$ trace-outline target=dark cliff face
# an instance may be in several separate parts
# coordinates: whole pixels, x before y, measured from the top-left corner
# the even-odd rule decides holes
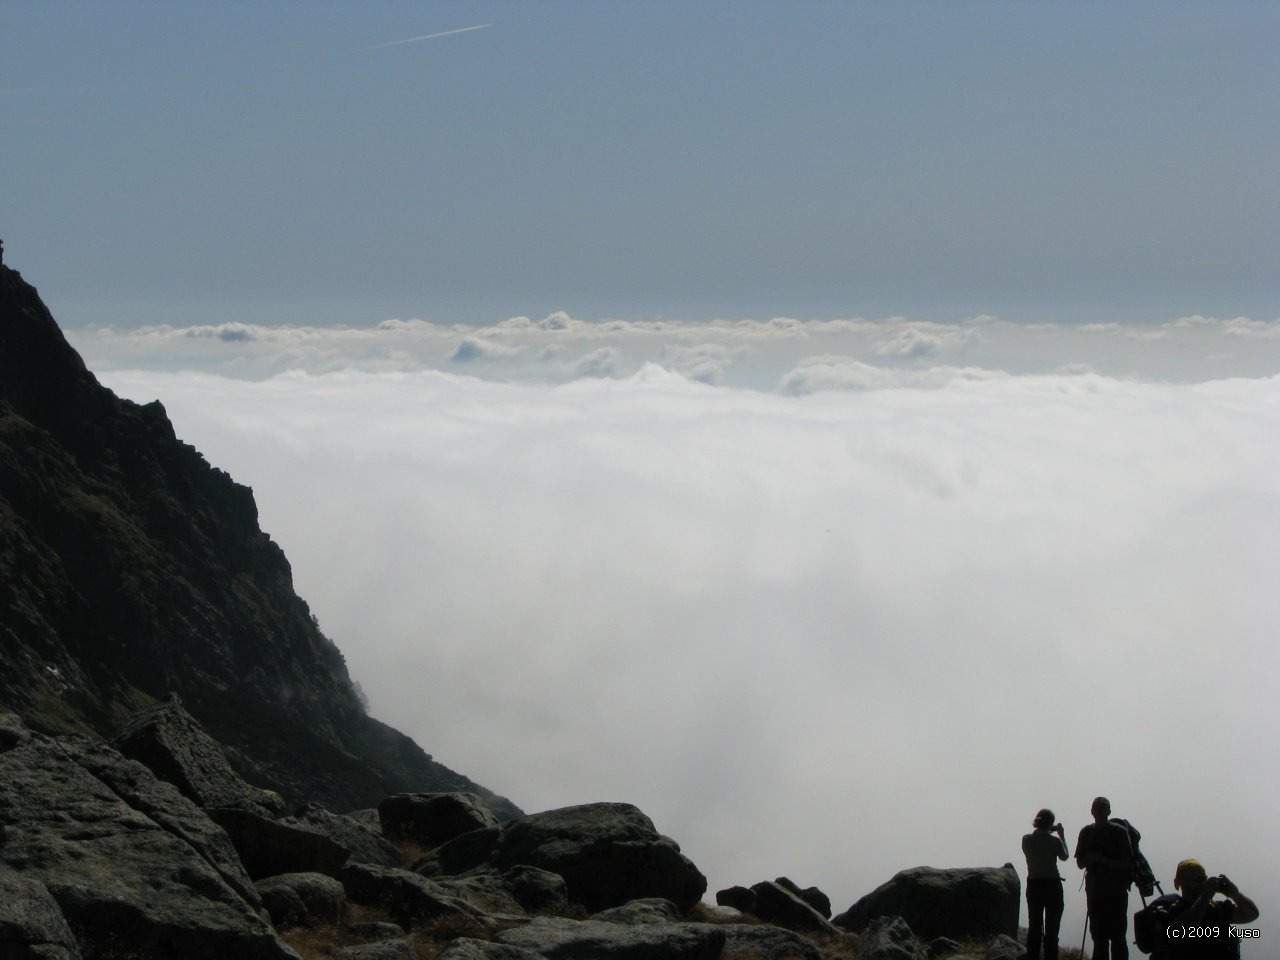
[[[160,402],[137,406],[101,386],[65,339],[34,289],[14,271],[0,265],[0,703],[45,732],[86,731],[109,737],[128,715],[173,690],[190,711],[226,748],[245,778],[294,800],[315,799],[339,810],[368,806],[392,792],[480,790],[502,817],[516,814],[517,808],[431,760],[411,739],[365,715],[338,649],[319,631],[305,602],[294,592],[289,564],[279,547],[259,528],[252,491],[208,464],[196,449],[178,440]]]

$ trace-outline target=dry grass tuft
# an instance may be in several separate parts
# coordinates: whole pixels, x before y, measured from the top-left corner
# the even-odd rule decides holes
[[[354,937],[337,925],[328,924],[311,927],[297,927],[282,932],[279,936],[304,960],[324,960],[335,957],[337,949],[362,943],[361,939]]]
[[[394,923],[389,914],[383,909],[371,906],[347,902],[344,917],[344,925],[351,925],[363,923],[378,922]]]
[[[347,903],[342,925],[327,924],[308,927],[298,927],[283,931],[279,936],[298,953],[302,960],[332,960],[341,948],[363,944],[369,941],[352,933],[348,927],[355,924],[371,922],[394,923],[386,911],[365,905]],[[411,934],[409,941],[417,953],[420,948]],[[439,953],[439,948],[432,953],[418,955],[430,958]]]
[[[433,960],[455,939],[464,937],[479,940],[491,940],[494,934],[513,926],[520,925],[518,921],[485,923],[473,918],[453,916],[444,917],[416,928],[409,940],[419,960]]]
[[[831,960],[835,958],[845,958],[845,960],[853,960],[859,956],[858,949],[859,938],[853,933],[816,933],[811,935],[806,935],[818,948],[824,958]]]
[[[424,857],[430,848],[411,840],[404,840],[394,844],[402,859],[402,864],[406,869],[416,862]]]
[[[292,928],[281,933],[281,938],[305,960],[333,960],[341,948],[370,942],[351,932],[350,927],[357,924],[375,922],[396,923],[385,909],[348,902],[342,924]],[[452,915],[415,924],[406,937],[418,960],[434,960],[450,942],[461,937],[490,941],[497,932],[520,924],[518,920],[499,922],[472,917]]]

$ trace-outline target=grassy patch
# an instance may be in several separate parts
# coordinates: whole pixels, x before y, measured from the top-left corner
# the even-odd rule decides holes
[[[295,928],[282,932],[279,936],[305,960],[332,960],[342,948],[372,942],[352,932],[351,927],[357,924],[375,922],[394,923],[386,911],[368,906],[348,903],[342,925],[330,924]],[[416,925],[406,937],[418,960],[434,960],[452,940],[462,937],[488,941],[495,933],[509,925],[491,926],[469,917],[449,916]]]
[[[401,855],[403,865],[407,868],[425,856],[429,849],[416,841],[408,840],[402,840],[394,844]]]
[[[335,925],[320,925],[312,927],[298,927],[281,932],[280,937],[304,960],[321,960],[334,957],[339,948],[360,943],[360,940],[343,935],[342,930]]]

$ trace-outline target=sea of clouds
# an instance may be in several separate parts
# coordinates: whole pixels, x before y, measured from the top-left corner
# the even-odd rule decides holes
[[[1269,845],[1279,769],[1276,628],[1280,614],[1280,324],[1192,317],[1155,327],[1022,325],[986,317],[952,325],[886,321],[584,322],[559,314],[479,328],[396,320],[365,328],[163,327],[74,331],[71,339],[106,385],[139,402],[161,398],[181,437],[255,491],[263,526],[287,551],[300,592],[341,648],[378,716],[412,735],[438,759],[533,810],[596,800],[635,802],[710,876],[710,890],[782,876],[826,890],[840,911],[903,867],[1023,864],[1018,841],[1038,807],[1053,806],[1073,837],[1098,793],[1143,830],[1145,850],[1167,889],[1177,859],[1194,855],[1256,897],[1266,918],[1280,901]],[[1079,936],[1084,901],[1070,864],[1064,944]]]

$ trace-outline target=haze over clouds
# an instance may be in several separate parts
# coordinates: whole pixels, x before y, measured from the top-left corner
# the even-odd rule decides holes
[[[437,371],[287,373],[251,382],[202,373],[110,372],[104,382],[139,401],[161,396],[181,436],[255,490],[265,527],[288,551],[300,591],[341,646],[379,716],[414,735],[438,756],[533,810],[605,798],[637,802],[721,887],[784,875],[825,888],[841,909],[904,866],[1021,863],[1018,839],[1031,813],[1050,803],[1074,833],[1097,792],[1139,823],[1158,874],[1194,852],[1272,903],[1280,895],[1258,837],[1270,836],[1277,763],[1274,625],[1280,617],[1280,377],[1170,385],[1082,375],[915,376],[929,387],[786,395],[710,386],[649,364],[630,377],[558,384],[497,382]]]

